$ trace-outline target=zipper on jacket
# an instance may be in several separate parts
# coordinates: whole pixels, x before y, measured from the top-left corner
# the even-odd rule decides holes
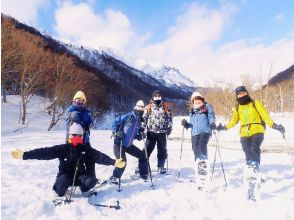
[[[132,139],[134,135],[134,133],[136,129],[138,121],[138,117],[137,116],[136,120],[133,131],[132,130],[132,134],[129,140],[129,142],[127,146],[129,146],[129,144],[130,144]]]

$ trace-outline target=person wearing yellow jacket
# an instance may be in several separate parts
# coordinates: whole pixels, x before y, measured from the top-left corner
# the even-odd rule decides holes
[[[253,166],[259,171],[260,159],[260,154],[261,152],[260,147],[262,143],[264,138],[265,126],[264,122],[270,127],[284,133],[285,129],[282,125],[278,125],[274,123],[267,111],[263,105],[259,100],[252,100],[245,86],[240,86],[235,89],[236,97],[238,103],[233,109],[233,113],[230,121],[225,125],[220,124],[216,127],[218,131],[222,130],[226,130],[231,128],[235,126],[240,121],[240,139],[242,146],[246,159],[246,164]]]

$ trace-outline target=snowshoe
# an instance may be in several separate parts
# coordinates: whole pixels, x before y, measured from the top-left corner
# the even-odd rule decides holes
[[[208,166],[206,161],[202,160],[201,160],[199,161],[198,161],[195,172],[196,173],[195,177],[196,181],[197,189],[203,191],[207,190],[208,184]]]
[[[254,166],[249,166],[251,165],[244,167],[244,180],[243,178],[244,184],[244,189],[248,199],[252,201],[258,201],[260,198],[260,193],[261,177],[259,169]]]
[[[138,174],[139,176],[140,170],[139,172],[139,167],[136,167],[135,170],[134,174]]]
[[[167,169],[163,167],[158,167],[158,171],[157,169],[158,174],[166,174],[167,173]]]
[[[141,180],[145,182],[149,181],[148,180],[148,174],[144,175],[139,175],[141,174],[137,175],[139,174],[133,174],[135,175],[130,175],[130,179],[135,180]]]
[[[118,185],[119,183],[119,178],[117,178],[113,176],[112,175],[109,179],[109,183],[111,184]]]

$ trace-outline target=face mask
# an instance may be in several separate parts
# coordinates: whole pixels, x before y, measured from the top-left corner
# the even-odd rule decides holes
[[[134,113],[135,111],[135,115],[138,115],[136,116],[142,117],[144,112],[143,111],[135,110]]]
[[[245,96],[237,98],[237,102],[241,105],[244,105],[249,103],[250,101],[251,103],[251,99],[249,95],[245,95]]]
[[[83,144],[83,138],[79,136],[74,136],[72,137],[71,137],[69,142],[71,143],[73,148],[77,148],[79,144],[80,145]]]
[[[74,100],[74,102],[73,102],[75,106],[79,107],[77,108],[81,108],[85,105],[84,104],[82,101],[78,100]]]
[[[161,101],[161,99],[159,100],[154,100],[154,102],[156,105],[160,105]]]

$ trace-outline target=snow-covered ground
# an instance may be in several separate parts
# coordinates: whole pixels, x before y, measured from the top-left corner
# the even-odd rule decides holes
[[[184,117],[176,117],[174,121],[174,129],[168,141],[168,163],[171,175],[166,176],[154,175],[155,190],[150,189],[150,182],[131,181],[129,177],[133,172],[138,162],[128,154],[128,164],[122,179],[122,192],[116,192],[117,186],[107,185],[99,190],[97,197],[91,199],[91,201],[103,204],[113,204],[116,200],[120,200],[121,210],[90,206],[87,199],[75,195],[75,201],[69,205],[54,207],[52,200],[54,196],[52,188],[58,169],[58,160],[44,161],[30,160],[26,161],[12,159],[10,155],[11,150],[18,148],[24,150],[64,143],[65,133],[62,126],[48,133],[49,116],[44,113],[38,113],[44,106],[42,99],[36,98],[30,106],[29,115],[31,119],[29,127],[16,132],[18,116],[17,97],[8,97],[9,104],[2,105],[1,122],[2,127],[1,152],[1,215],[3,219],[125,219],[255,219],[294,219],[294,170],[290,155],[286,153],[286,143],[277,131],[268,128],[262,149],[285,149],[284,153],[262,153],[262,177],[266,182],[262,184],[261,193],[261,201],[257,203],[248,202],[245,198],[242,188],[242,175],[244,163],[244,157],[239,141],[238,128],[217,134],[228,185],[226,189],[219,158],[217,158],[215,175],[209,193],[199,192],[189,180],[194,174],[194,162],[189,132],[185,131],[184,137],[182,161],[180,155],[182,128],[179,121]],[[93,147],[113,157],[111,134],[111,130],[92,130],[91,135],[91,143]],[[294,116],[292,112],[286,114],[273,114],[272,116],[277,123],[282,123],[286,128],[287,146],[294,147]],[[113,167],[96,165],[96,173],[99,178],[106,179],[111,175]],[[209,160],[213,161],[215,149],[215,136],[209,141]],[[150,158],[151,168],[156,169],[156,149]],[[176,181],[178,172],[181,166],[181,182]],[[143,142],[134,142],[138,147],[143,148]]]

